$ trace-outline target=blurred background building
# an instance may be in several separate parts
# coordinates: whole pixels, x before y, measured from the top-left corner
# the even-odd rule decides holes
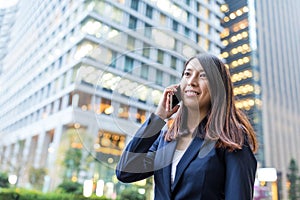
[[[0,122],[0,170],[19,176],[17,186],[34,187],[29,178],[31,169],[47,169],[42,191],[51,191],[65,179],[81,182],[88,179],[96,181],[103,180],[110,196],[116,195],[125,185],[118,182],[114,175],[115,165],[127,141],[157,104],[164,87],[178,82],[186,58],[200,52],[206,51],[219,55],[223,46],[220,39],[222,14],[220,7],[222,0],[188,0],[182,1],[160,0],[27,0],[17,3],[16,18],[10,32],[10,40],[7,44],[5,55],[0,57],[2,72],[0,79]],[[7,31],[0,41],[8,35]],[[139,184],[145,186],[145,181]]]
[[[222,41],[225,47],[222,51],[222,55],[226,60],[232,74],[232,79],[235,86],[235,93],[240,102],[236,106],[243,108],[248,114],[254,126],[258,136],[260,144],[260,148],[257,156],[259,160],[259,167],[272,167],[276,168],[278,174],[277,187],[279,199],[288,199],[287,193],[289,182],[287,175],[289,171],[289,164],[292,159],[296,160],[299,167],[300,159],[300,155],[297,147],[300,142],[299,127],[300,121],[299,90],[299,79],[297,78],[300,74],[299,59],[299,49],[300,45],[299,36],[299,10],[300,2],[296,0],[281,1],[229,0],[225,0],[225,4],[223,8],[225,15],[223,22],[224,30],[221,35]]]

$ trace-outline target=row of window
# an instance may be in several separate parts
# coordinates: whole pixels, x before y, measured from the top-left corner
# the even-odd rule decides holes
[[[137,122],[139,123],[143,123],[146,119],[146,110],[130,105],[122,103],[112,102],[112,100],[110,99],[105,98],[97,96],[93,96],[93,95],[82,92],[76,92],[69,97],[73,101],[69,103],[73,105],[73,107],[77,107],[81,108],[82,111],[91,111],[97,113],[95,114],[113,115],[119,117],[117,118],[129,119],[133,119]]]
[[[175,31],[182,34],[191,39],[193,39],[205,50],[209,50],[211,45],[209,40],[196,32],[198,31],[202,34],[207,35],[209,34],[212,38],[219,38],[219,36],[215,29],[211,28],[207,23],[200,19],[195,20],[194,28],[190,28],[186,26],[182,26],[185,22],[176,21],[174,18],[170,18],[166,15],[160,12],[149,5],[146,6],[145,11],[145,16],[152,20],[152,23],[155,23],[153,19],[158,20],[158,24],[149,24],[139,16],[141,14],[131,14],[127,13],[120,8],[117,7],[103,1],[93,2],[87,3],[86,7],[90,10],[94,10],[103,17],[110,18],[111,20],[120,24],[125,23],[124,18],[126,19],[128,16],[128,28],[133,29],[141,28],[142,27],[146,29],[150,27],[158,25],[164,27],[169,27]],[[154,12],[158,12],[158,16],[154,16]],[[135,4],[131,7],[135,8],[136,6]],[[148,37],[147,33],[144,34]]]

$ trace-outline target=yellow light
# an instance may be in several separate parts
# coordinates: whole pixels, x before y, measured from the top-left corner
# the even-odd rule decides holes
[[[76,176],[72,176],[71,180],[73,181],[71,182],[77,182],[77,177]]]
[[[240,10],[237,10],[236,13],[237,16],[240,16],[244,13]]]
[[[224,4],[223,5],[222,4],[220,8],[222,12],[227,12],[229,10],[228,5]]]
[[[243,12],[248,12],[249,10],[250,9],[246,6],[244,7],[243,8]]]
[[[234,42],[238,41],[237,40],[237,38],[238,37],[235,36],[231,37],[231,41]]]
[[[238,64],[240,65],[244,64],[243,60],[242,59],[238,59]]]
[[[249,57],[244,57],[243,60],[243,62],[248,63],[250,61]]]
[[[232,13],[229,15],[230,19],[235,19],[236,17],[235,13]]]
[[[242,38],[242,35],[241,34],[237,34],[238,41],[239,40],[243,39]]]
[[[104,113],[108,115],[111,114],[114,110],[112,106],[110,106],[104,110]]]
[[[247,38],[248,37],[248,33],[246,31],[242,32],[242,34],[243,38]]]
[[[223,52],[221,56],[224,58],[228,58],[229,55],[228,52]]]
[[[227,22],[231,19],[229,17],[225,16],[224,18],[224,22]]]
[[[232,54],[234,55],[238,53],[237,49],[235,48],[234,47],[231,51]]]
[[[226,46],[229,44],[228,40],[223,40],[222,43],[225,47]]]

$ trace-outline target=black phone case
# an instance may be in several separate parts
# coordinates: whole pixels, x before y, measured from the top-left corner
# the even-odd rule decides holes
[[[173,94],[175,95],[172,95],[171,108],[174,108],[181,100],[180,91],[180,87],[178,87],[177,90],[178,91]]]

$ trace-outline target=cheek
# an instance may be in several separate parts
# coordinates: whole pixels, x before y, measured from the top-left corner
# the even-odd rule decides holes
[[[211,97],[210,98],[210,93],[209,89],[208,84],[203,84],[199,87],[201,87],[201,92],[202,90],[203,95],[205,98],[205,99],[210,101]]]

